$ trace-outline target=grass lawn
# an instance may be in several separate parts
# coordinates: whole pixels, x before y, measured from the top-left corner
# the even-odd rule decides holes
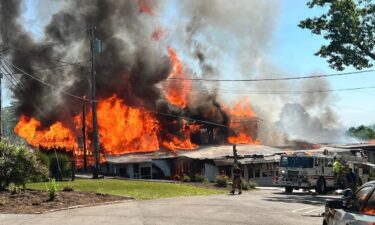
[[[107,179],[77,179],[74,181],[68,181],[58,182],[58,189],[61,190],[67,186],[73,187],[75,191],[79,191],[96,192],[122,196],[129,196],[138,199],[150,199],[170,197],[187,196],[201,195],[220,194],[226,192],[224,191],[218,190],[173,183],[153,182],[127,180]],[[47,183],[29,183],[25,186],[30,189],[40,189],[47,190]]]

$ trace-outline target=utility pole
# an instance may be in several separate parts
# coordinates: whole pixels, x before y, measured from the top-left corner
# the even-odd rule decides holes
[[[87,172],[87,155],[86,138],[86,115],[85,105],[87,100],[86,96],[83,96],[82,105],[82,136],[83,146],[84,156],[84,172]]]
[[[100,149],[99,142],[98,125],[97,120],[97,109],[96,92],[95,63],[95,27],[93,24],[91,27],[91,40],[90,38],[91,46],[91,78],[92,100],[91,98],[92,106],[92,112],[93,134],[93,139],[94,155],[94,159],[93,178],[98,178],[100,167],[99,157],[100,157],[99,153]]]
[[[0,142],[3,138],[3,125],[2,110],[2,81],[3,75],[0,71]]]

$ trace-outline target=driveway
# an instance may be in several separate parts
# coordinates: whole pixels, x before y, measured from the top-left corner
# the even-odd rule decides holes
[[[64,225],[68,224],[77,225],[90,225],[94,224],[109,225],[125,224],[129,225],[154,224],[166,225],[171,224],[188,224],[195,225],[200,224],[204,225],[253,224],[268,224],[272,225],[281,224],[305,224],[312,225],[317,224],[322,224],[322,218],[320,215],[324,210],[324,203],[327,198],[336,198],[333,196],[315,196],[301,192],[292,194],[286,194],[277,189],[262,189],[246,192],[241,195],[221,195],[189,197],[174,198],[154,200],[138,201],[130,201],[116,204],[76,209],[43,214],[39,215],[22,215],[0,214],[0,225],[28,225],[32,224],[39,225]]]

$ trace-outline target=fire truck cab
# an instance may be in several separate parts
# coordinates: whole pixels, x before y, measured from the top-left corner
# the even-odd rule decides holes
[[[364,174],[364,168],[367,162],[367,158],[362,154],[364,153],[359,151],[357,152],[346,152],[350,154],[331,155],[326,152],[324,153],[318,153],[314,154],[307,152],[302,153],[284,154],[280,157],[279,171],[278,176],[274,178],[274,185],[284,187],[286,192],[290,193],[295,189],[311,189],[315,188],[316,192],[320,194],[324,193],[328,190],[331,189],[345,188],[345,176],[334,176],[333,166],[334,158],[341,160],[343,167],[356,169],[360,182],[368,182],[368,170],[365,170],[367,174]]]

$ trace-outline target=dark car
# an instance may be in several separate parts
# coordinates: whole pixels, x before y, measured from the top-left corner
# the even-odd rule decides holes
[[[362,186],[354,193],[349,189],[344,190],[344,195],[343,199],[337,200],[330,200],[326,202],[325,212],[324,217],[323,225],[352,225],[356,224],[361,225],[375,225],[375,180],[367,183]]]

